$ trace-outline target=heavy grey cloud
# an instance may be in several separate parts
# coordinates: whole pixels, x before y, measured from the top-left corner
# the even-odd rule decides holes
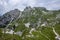
[[[56,10],[60,8],[60,0],[0,0],[0,9],[1,13],[0,14],[4,13],[13,9],[17,8],[21,10],[22,10],[27,6],[28,6],[35,7],[33,6],[40,7],[44,7],[48,9],[49,10]]]

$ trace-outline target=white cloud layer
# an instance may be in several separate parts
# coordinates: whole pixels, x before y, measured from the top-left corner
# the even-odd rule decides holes
[[[53,9],[51,10],[59,9],[60,7],[60,0],[0,0],[0,10],[4,10],[1,12],[5,11],[3,12],[6,12],[13,9],[17,8],[21,10],[22,10],[27,6],[31,6],[32,7],[37,6],[41,7],[39,6],[44,7],[45,7],[50,10]],[[5,9],[3,9],[3,8],[4,8]]]

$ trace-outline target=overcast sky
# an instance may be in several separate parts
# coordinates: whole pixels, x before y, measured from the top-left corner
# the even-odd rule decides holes
[[[39,7],[44,7],[48,9],[49,10],[55,10],[60,9],[60,0],[0,0],[0,16],[3,12],[4,13],[10,10],[18,8],[18,9],[22,10],[27,6],[36,7],[34,6]]]

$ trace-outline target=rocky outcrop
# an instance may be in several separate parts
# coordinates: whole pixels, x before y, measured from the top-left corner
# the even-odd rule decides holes
[[[16,10],[13,10],[4,14],[4,15],[0,17],[0,27],[6,27],[7,23],[8,25],[11,20],[15,20],[20,14],[20,11],[18,9],[14,9]]]

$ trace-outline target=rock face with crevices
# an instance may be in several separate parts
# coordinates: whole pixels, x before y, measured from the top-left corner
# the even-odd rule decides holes
[[[0,17],[0,27],[4,27],[8,24],[10,24],[8,23],[12,20],[14,20],[20,15],[20,11],[18,9],[14,9],[16,10],[13,10],[4,14],[4,15]]]

